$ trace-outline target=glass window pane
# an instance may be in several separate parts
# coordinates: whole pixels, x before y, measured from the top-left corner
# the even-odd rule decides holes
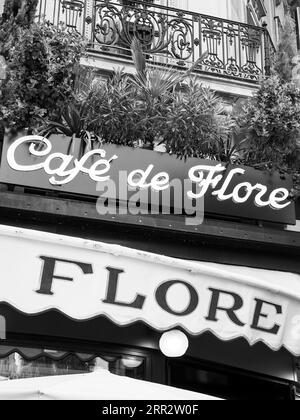
[[[97,354],[73,353],[60,351],[40,349],[24,349],[20,348],[17,353],[15,348],[11,348],[8,356],[9,347],[3,348],[0,347],[0,377],[12,379],[26,378],[57,375],[63,375],[87,373],[102,369],[109,371],[114,374],[131,377],[137,379],[145,379],[145,359],[142,357],[138,357],[121,354],[105,353]]]

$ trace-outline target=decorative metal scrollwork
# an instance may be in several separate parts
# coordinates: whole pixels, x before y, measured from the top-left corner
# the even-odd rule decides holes
[[[83,11],[85,7],[85,1],[83,0],[60,0],[60,4],[62,12],[62,14],[65,14],[65,22],[64,22],[68,28],[72,29],[77,30],[78,26],[78,22],[79,18],[81,18]]]
[[[169,22],[170,33],[170,37],[168,39],[168,45],[170,46],[170,50],[173,57],[178,59],[180,65],[184,65],[186,60],[190,59],[193,53],[193,44],[192,25],[186,20],[184,18],[183,14],[179,14],[178,18],[174,19]]]
[[[241,70],[238,60],[239,58],[237,52],[240,44],[239,41],[239,25],[232,23],[227,22],[223,27],[224,36],[225,36],[226,53],[225,66],[224,73],[229,76],[239,77]]]
[[[115,45],[118,42],[122,28],[119,24],[121,20],[121,16],[118,9],[115,6],[111,5],[108,2],[98,7],[97,12],[94,30],[94,35],[95,39],[99,44],[107,46]]]
[[[260,67],[258,65],[258,56],[262,48],[262,34],[261,32],[251,28],[244,27],[242,28],[241,45],[242,49],[245,53],[246,63],[240,68],[245,78],[257,80],[262,72]]]
[[[203,62],[206,67],[206,71],[222,73],[224,66],[224,61],[220,57],[219,51],[222,43],[222,27],[221,22],[212,18],[201,18],[202,32],[201,34],[203,42],[206,43],[206,48],[208,53],[208,57]]]
[[[172,65],[189,66],[196,62],[207,50],[208,54],[195,71],[212,73],[218,76],[225,76],[255,82],[268,70],[273,48],[266,28],[252,26],[241,23],[179,10],[148,1],[136,0],[93,0],[93,8],[90,16],[86,16],[86,0],[53,0],[55,4],[53,18],[54,22],[64,21],[68,28],[80,31],[84,36],[88,31],[90,38],[90,48],[95,50],[120,56],[131,60],[131,45],[133,38],[137,38],[140,42],[148,60],[158,61]],[[40,0],[39,11],[45,11],[48,7],[47,0]]]
[[[121,6],[107,2],[98,2],[96,9],[96,22],[94,30],[95,40],[102,46],[112,46],[120,48],[120,52],[129,51],[133,38],[137,38],[146,52],[155,54],[156,53],[164,52],[169,43],[167,38],[168,34],[169,23],[166,15],[153,10],[147,10],[143,7],[137,7],[134,5]]]

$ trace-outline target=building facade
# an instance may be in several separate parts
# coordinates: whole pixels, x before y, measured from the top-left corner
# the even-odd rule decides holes
[[[154,63],[162,63],[182,69],[187,69],[192,65],[207,51],[208,57],[196,68],[196,73],[201,73],[199,80],[225,96],[234,97],[249,97],[255,89],[255,85],[263,74],[269,71],[269,60],[278,39],[278,27],[283,17],[281,11],[282,5],[277,2],[248,1],[244,2],[234,0],[222,1],[214,0],[208,3],[203,1],[163,0],[146,3],[142,1],[127,4],[121,1],[111,2],[88,0],[84,2],[77,2],[75,8],[71,8],[70,3],[57,0],[40,1],[38,14],[41,18],[45,18],[55,23],[62,22],[82,33],[90,43],[90,65],[99,69],[99,72],[111,72],[114,68],[124,66],[127,72],[134,71],[130,56],[130,44],[133,36],[137,37],[149,53],[148,59]],[[129,7],[130,18],[126,13]],[[161,21],[160,16],[165,17]]]
[[[164,384],[226,399],[260,399],[293,400],[297,398],[300,348],[299,322],[300,318],[300,236],[293,228],[298,218],[294,203],[289,199],[290,181],[249,168],[223,168],[224,178],[217,177],[217,163],[192,159],[185,161],[151,151],[107,145],[101,158],[114,181],[124,169],[131,173],[155,170],[155,176],[167,172],[171,179],[185,179],[190,173],[207,188],[205,199],[199,201],[199,223],[188,223],[186,216],[173,214],[101,214],[97,209],[96,185],[98,157],[86,169],[87,159],[73,164],[75,159],[59,136],[38,148],[24,138],[4,142],[0,170],[0,257],[2,274],[0,280],[0,376],[15,378],[84,372],[100,367],[118,375]],[[257,89],[260,77],[269,73],[270,56],[278,41],[278,30],[284,19],[282,2],[273,0],[213,0],[209,2],[188,0],[158,0],[153,2],[89,0],[84,1],[40,0],[36,19],[46,18],[55,24],[61,22],[89,39],[89,56],[83,64],[94,67],[103,77],[108,77],[114,68],[123,66],[128,73],[135,71],[129,45],[135,36],[142,43],[147,60],[151,66],[169,65],[181,72],[188,69],[206,52],[205,57],[193,71],[199,81],[212,87],[229,103],[250,96]],[[188,348],[173,347],[168,332],[183,332],[188,341]],[[71,173],[53,169],[49,163],[66,156],[73,165]],[[245,197],[241,192],[246,183],[252,194]],[[72,174],[72,180],[64,182]]]
[[[213,89],[223,96],[226,103],[230,104],[239,98],[252,96],[260,77],[269,72],[270,58],[280,39],[280,35],[285,21],[285,1],[269,0],[229,0],[223,1],[213,0],[208,3],[203,0],[157,0],[147,3],[140,1],[128,4],[134,4],[130,19],[121,13],[126,10],[122,1],[111,2],[109,8],[105,1],[88,0],[76,3],[76,8],[70,9],[70,3],[57,0],[40,0],[38,15],[56,23],[63,22],[83,34],[90,42],[90,60],[87,64],[98,69],[100,73],[108,74],[115,68],[124,67],[128,73],[135,71],[130,58],[130,43],[133,35],[139,39],[149,53],[149,60],[155,63],[162,63],[183,69],[188,68],[200,58],[203,53],[208,52],[208,56],[194,72],[199,74],[199,81]],[[148,14],[141,18],[135,13],[142,10]],[[165,16],[162,22],[158,16]]]

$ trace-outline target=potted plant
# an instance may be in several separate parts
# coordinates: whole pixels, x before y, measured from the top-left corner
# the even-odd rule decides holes
[[[84,101],[80,103],[74,99],[74,101],[68,101],[62,108],[58,110],[56,119],[48,122],[46,127],[43,131],[43,135],[63,135],[65,140],[68,142],[67,150],[67,154],[75,156],[79,159],[86,153],[97,147],[101,144],[100,138],[96,135],[87,130],[86,118],[87,114],[87,105]]]

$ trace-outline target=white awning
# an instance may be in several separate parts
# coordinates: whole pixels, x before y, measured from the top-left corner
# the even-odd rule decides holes
[[[107,371],[103,370],[99,370],[93,373],[76,375],[58,376],[35,378],[6,381],[0,383],[0,400],[96,400],[100,401],[119,400],[125,400],[129,401],[140,400],[148,401],[153,400],[184,400],[188,401],[192,400],[218,400],[218,398],[206,395],[157,384],[114,375]]]
[[[209,330],[222,340],[229,340],[244,336],[251,346],[257,342],[263,342],[275,351],[284,346],[296,356],[300,356],[300,276],[296,274],[208,263],[186,261],[103,243],[0,225],[0,300],[27,314],[36,314],[55,309],[75,320],[88,320],[103,314],[115,323],[124,326],[141,321],[162,332],[179,326],[192,335],[198,335]]]

